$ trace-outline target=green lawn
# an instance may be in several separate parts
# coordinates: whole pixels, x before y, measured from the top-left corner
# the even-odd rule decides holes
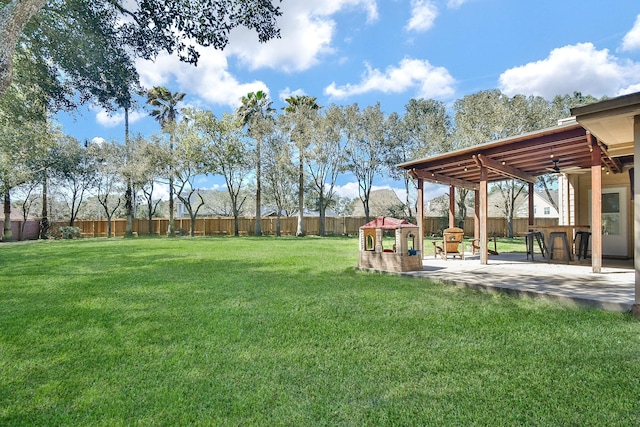
[[[357,239],[159,238],[36,242],[0,246],[0,425],[122,425],[263,425],[267,426],[366,425],[512,425],[637,426],[640,421],[640,324],[629,315],[576,308],[550,302],[476,292],[403,277],[356,271]]]

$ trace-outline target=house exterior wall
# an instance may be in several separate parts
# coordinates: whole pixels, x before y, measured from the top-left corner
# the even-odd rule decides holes
[[[627,209],[627,246],[628,257],[633,257],[633,253],[634,243],[633,239],[634,233],[634,213],[633,204],[630,197],[631,191],[628,171],[626,168],[621,174],[602,174],[602,189],[623,187],[627,189],[627,198],[625,201]],[[574,185],[576,190],[575,199],[576,203],[575,205],[576,209],[575,216],[577,225],[585,225],[589,224],[589,213],[591,209],[589,202],[589,193],[592,187],[591,182],[591,174],[585,173],[571,176],[570,180]]]
[[[547,201],[545,200],[536,193],[534,195],[534,214],[535,218],[558,218],[559,214],[557,210]],[[522,217],[526,217],[528,214],[528,205],[524,210]]]

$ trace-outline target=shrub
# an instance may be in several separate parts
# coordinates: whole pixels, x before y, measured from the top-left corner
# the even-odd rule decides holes
[[[75,237],[81,237],[82,231],[79,227],[71,226],[63,226],[61,227],[60,228],[60,234],[61,238],[66,239],[72,239]]]

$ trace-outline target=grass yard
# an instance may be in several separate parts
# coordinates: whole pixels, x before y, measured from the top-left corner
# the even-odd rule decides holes
[[[356,271],[357,239],[283,238],[159,238],[36,242],[0,246],[0,425],[132,426],[161,425],[307,426],[318,425],[512,425],[637,426],[640,422],[640,323],[629,315],[570,307],[550,302],[476,292],[393,275]]]

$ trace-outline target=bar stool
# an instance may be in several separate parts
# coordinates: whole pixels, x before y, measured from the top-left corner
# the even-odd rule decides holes
[[[562,242],[563,250],[567,259],[567,264],[569,264],[571,260],[571,255],[570,248],[566,232],[551,232],[549,235],[549,243],[548,262],[550,262],[552,258],[556,239],[560,238]]]
[[[585,231],[576,231],[576,235],[574,239],[574,245],[576,249],[577,257],[578,261],[582,255],[583,260],[587,258],[587,253],[588,249],[589,239],[591,235],[591,232]],[[578,245],[576,245],[576,239],[577,241],[579,236],[580,237]]]
[[[531,255],[531,260],[534,261],[534,249],[533,251],[534,243],[534,238],[537,242],[541,253],[543,258],[545,258],[546,247],[542,233],[538,231],[533,231],[525,233],[525,241],[527,249],[527,259],[529,259],[529,255]]]

